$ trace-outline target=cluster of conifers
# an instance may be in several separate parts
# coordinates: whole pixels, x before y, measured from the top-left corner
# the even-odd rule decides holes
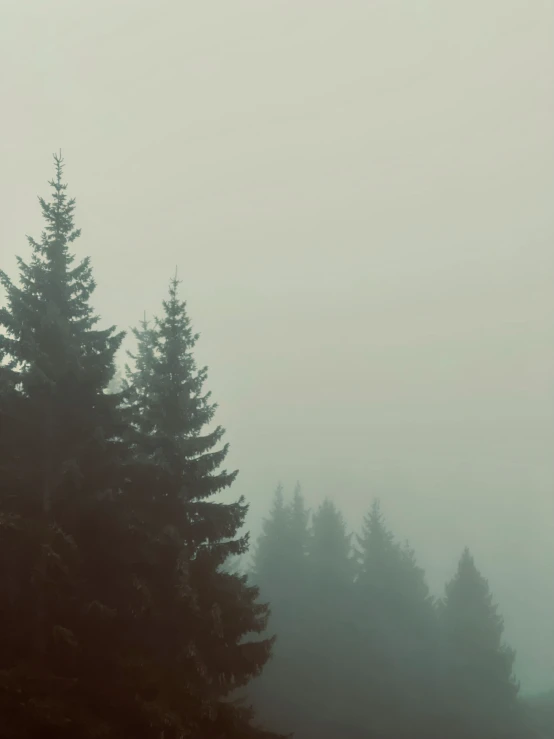
[[[281,730],[296,729],[298,737],[327,737],[397,739],[521,739],[533,735],[526,705],[518,700],[518,686],[513,675],[514,652],[503,643],[503,623],[485,580],[467,549],[463,552],[457,570],[440,600],[433,598],[411,547],[397,542],[385,523],[378,500],[372,505],[357,536],[349,534],[342,515],[332,500],[326,500],[310,518],[299,486],[288,503],[279,486],[254,554],[251,577],[271,604],[271,626],[278,634],[272,662],[251,688],[257,705],[269,724]]]

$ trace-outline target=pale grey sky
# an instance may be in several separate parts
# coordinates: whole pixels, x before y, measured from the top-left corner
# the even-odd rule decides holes
[[[99,287],[94,301],[106,321],[126,328],[157,308],[177,263],[194,325],[202,334],[197,357],[210,366],[210,384],[232,447],[230,464],[242,470],[234,492],[248,495],[254,532],[278,478],[291,485],[300,478],[311,506],[332,494],[353,526],[377,494],[397,534],[410,537],[435,589],[451,574],[462,546],[469,544],[500,601],[526,689],[554,683],[554,256],[554,0],[230,0],[215,2],[120,0],[3,0],[0,5],[1,197],[0,244],[2,266],[13,272],[15,253],[26,254],[25,234],[41,230],[36,195],[46,193],[53,151],[63,148],[71,191],[77,198],[82,254],[91,254]]]

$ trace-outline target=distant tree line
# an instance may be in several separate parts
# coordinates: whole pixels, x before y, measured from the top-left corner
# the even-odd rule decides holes
[[[441,600],[432,597],[411,546],[398,542],[386,524],[379,501],[373,503],[355,536],[349,533],[341,513],[331,500],[325,500],[310,518],[299,485],[289,501],[279,485],[254,553],[250,576],[271,604],[270,629],[278,634],[272,661],[250,690],[256,704],[268,724],[282,731],[296,728],[298,737],[389,739],[516,739],[554,736],[554,723],[547,713],[548,702],[533,707],[518,698],[519,687],[513,673],[515,653],[503,640],[503,622],[485,579],[466,548]]]

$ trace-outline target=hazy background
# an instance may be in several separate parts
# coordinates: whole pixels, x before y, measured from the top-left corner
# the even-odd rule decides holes
[[[554,684],[554,2],[550,0],[304,0],[151,1],[137,0],[0,0],[0,237],[1,265],[14,275],[15,253],[26,254],[25,233],[39,235],[41,223],[36,194],[46,195],[52,152],[62,148],[83,234],[79,248],[92,257],[99,286],[94,300],[105,320],[126,327],[157,308],[177,263],[194,325],[202,334],[197,357],[210,365],[210,383],[232,446],[231,465],[242,469],[233,494],[245,493],[251,502],[250,526],[255,534],[278,478],[290,486],[299,478],[311,506],[332,494],[353,526],[377,494],[397,535],[410,537],[434,589],[439,591],[466,543],[472,548],[505,613],[508,636],[519,652],[518,670],[527,691]]]

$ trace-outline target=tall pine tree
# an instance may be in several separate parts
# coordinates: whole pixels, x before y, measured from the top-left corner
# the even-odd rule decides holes
[[[248,508],[243,499],[227,505],[213,498],[234,482],[237,473],[219,469],[228,452],[228,444],[221,445],[223,428],[211,427],[216,407],[203,389],[207,368],[198,369],[192,352],[199,336],[193,332],[184,301],[179,300],[177,276],[170,282],[169,297],[163,303],[163,313],[151,327],[145,320],[135,334],[138,345],[133,368],[128,368],[126,394],[133,419],[132,444],[142,483],[134,493],[149,503],[150,511],[141,524],[154,554],[158,550],[157,567],[143,574],[144,587],[150,592],[153,606],[144,620],[146,640],[150,639],[157,661],[158,680],[152,688],[175,717],[175,727],[183,725],[193,735],[225,738],[267,735],[253,725],[250,710],[229,700],[233,693],[259,674],[270,655],[272,638],[251,638],[266,629],[268,607],[257,602],[258,590],[247,582],[246,576],[232,573],[225,566],[229,559],[246,553],[249,537],[238,535]],[[160,556],[158,541],[165,537],[167,562]]]
[[[0,280],[7,295],[7,306],[0,310],[0,353],[9,359],[12,378],[16,379],[19,395],[22,400],[21,415],[30,433],[33,425],[35,445],[25,451],[33,461],[31,474],[34,488],[33,509],[46,515],[62,506],[64,485],[75,484],[93,471],[99,476],[98,453],[102,449],[104,459],[108,459],[106,451],[118,448],[114,443],[122,429],[117,396],[108,396],[105,391],[115,372],[114,357],[125,335],[112,328],[101,330],[96,327],[99,320],[89,302],[95,287],[90,260],[86,258],[75,266],[71,247],[81,234],[74,224],[75,199],[67,199],[66,186],[62,179],[63,163],[61,156],[55,156],[55,177],[51,182],[52,200],[39,199],[45,225],[41,240],[28,239],[32,252],[29,263],[18,257],[20,284],[15,285],[4,272],[0,272]]]
[[[124,336],[113,328],[100,329],[90,301],[95,285],[88,257],[76,264],[71,249],[81,233],[74,225],[75,200],[67,197],[61,156],[56,156],[51,200],[39,199],[45,225],[40,241],[30,238],[31,259],[18,258],[19,285],[0,272],[7,300],[0,312],[0,355],[4,358],[3,389],[0,399],[0,465],[2,472],[0,507],[2,587],[0,611],[4,621],[0,634],[1,705],[5,737],[87,736],[106,728],[113,696],[106,700],[107,676],[115,674],[119,650],[104,646],[110,633],[116,644],[122,625],[105,604],[103,575],[85,541],[95,539],[94,517],[118,482],[125,451],[122,441],[125,425],[117,395],[105,393],[114,372],[114,358]]]

